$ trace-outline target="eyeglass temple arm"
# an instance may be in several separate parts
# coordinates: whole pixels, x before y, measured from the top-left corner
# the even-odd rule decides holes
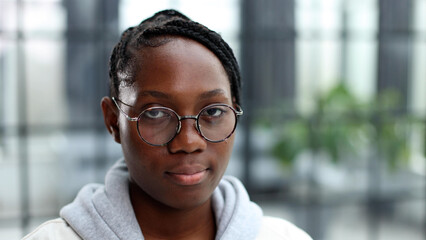
[[[236,115],[239,116],[243,115],[243,113],[244,113],[242,108],[240,107],[242,106],[236,105],[235,112],[236,110]]]
[[[115,98],[116,97],[112,97],[112,99],[116,106],[119,110],[122,114],[123,113],[126,118],[130,121],[138,121],[138,117],[133,118],[127,115],[124,111],[124,110],[121,109],[117,102],[118,101],[122,102],[120,100]]]

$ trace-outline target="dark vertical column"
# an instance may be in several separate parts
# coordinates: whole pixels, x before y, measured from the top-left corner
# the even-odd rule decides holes
[[[97,27],[100,22],[99,17],[99,12],[97,8],[99,5],[99,0],[83,1],[85,0],[66,0],[65,5],[67,10],[66,59],[66,86],[67,100],[69,112],[69,121],[72,127],[82,127],[94,120],[94,114],[93,110],[95,101],[93,93],[95,90],[98,73],[96,66],[96,44],[95,39],[98,32]]]
[[[70,118],[71,123],[85,124],[91,122],[97,122],[99,119],[99,92],[103,95],[107,93],[107,72],[106,74],[108,59],[105,59],[106,53],[105,43],[110,39],[111,31],[118,32],[118,0],[106,0],[108,1],[94,0],[89,1],[81,0],[66,0],[65,3],[67,11],[67,26],[66,79],[67,92],[69,100]]]
[[[5,131],[6,133],[5,118],[6,114],[5,109],[5,102],[6,102],[4,98],[5,94],[5,81],[6,83],[5,76],[5,71],[1,71],[0,74],[0,102],[1,100],[0,107],[0,147],[4,146],[5,144]],[[0,55],[0,69],[5,69],[5,59],[4,57]],[[0,43],[4,40],[0,37]],[[3,30],[1,29],[0,29],[1,32]]]
[[[406,114],[408,107],[408,93],[410,76],[411,68],[410,70],[412,55],[412,22],[413,0],[402,1],[396,0],[379,0],[379,23],[378,46],[378,63],[377,90],[378,94],[390,89],[398,91],[401,97],[397,107],[398,114]],[[380,161],[382,154],[378,149],[377,152],[371,155],[368,172],[368,211],[369,215],[368,224],[368,235],[371,240],[379,238],[379,232],[381,216],[385,208],[381,194],[381,166]],[[378,112],[373,120],[373,124],[378,125],[382,124],[382,120]]]
[[[402,1],[398,0],[379,0],[379,33],[378,66],[378,73],[377,88],[379,93],[384,90],[389,89],[394,89],[399,91],[401,95],[401,105],[399,106],[404,113],[406,111],[408,102],[407,100],[410,75],[410,70],[412,55],[412,24],[413,0]]]
[[[258,109],[271,107],[284,101],[290,102],[292,105],[295,94],[295,33],[294,26],[295,22],[294,17],[295,4],[293,0],[273,0],[267,1],[247,0],[243,0],[241,8],[242,52],[241,60],[243,83],[243,96],[245,112],[243,124],[245,134],[244,149],[245,171],[244,180],[248,189],[252,187],[250,179],[250,165],[253,155],[250,151],[251,128],[254,120],[253,116]]]
[[[242,24],[243,38],[242,59],[244,80],[246,84],[250,83],[256,91],[253,96],[255,97],[255,107],[265,107],[265,105],[275,104],[284,100],[292,101],[295,94],[295,6],[294,0],[275,0],[265,1],[245,0],[243,3],[243,12]],[[251,66],[246,68],[244,65]]]
[[[252,161],[251,144],[251,134],[253,95],[253,78],[251,77],[253,73],[253,67],[254,65],[251,59],[255,58],[251,50],[254,46],[253,39],[253,28],[251,22],[254,10],[253,7],[252,0],[242,0],[241,11],[241,69],[243,86],[242,101],[245,112],[242,122],[242,128],[244,132],[244,140],[242,152],[244,166],[243,177],[242,181],[243,181],[249,193],[252,191],[252,183],[250,177],[250,166]]]
[[[19,153],[18,157],[19,161],[19,170],[20,192],[21,218],[21,229],[23,234],[27,234],[28,230],[30,218],[30,205],[29,170],[28,147],[28,135],[27,102],[27,86],[25,57],[26,59],[25,50],[25,41],[23,31],[23,12],[24,4],[22,0],[17,0],[17,49],[17,66],[19,66],[19,70],[17,73],[18,86],[17,93],[18,113],[18,119],[17,123],[18,129],[18,135]]]

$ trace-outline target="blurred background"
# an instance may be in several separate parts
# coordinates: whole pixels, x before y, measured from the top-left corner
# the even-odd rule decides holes
[[[102,182],[106,171],[121,155],[120,148],[105,131],[99,103],[102,96],[108,95],[108,61],[111,50],[123,30],[165,8],[174,8],[221,34],[234,50],[240,62],[244,81],[244,116],[238,129],[234,152],[227,172],[243,180],[252,198],[262,206],[266,214],[282,217],[305,229],[314,239],[426,239],[426,127],[426,0],[420,0],[164,0],[151,1],[129,0],[0,0],[0,239],[19,239],[45,220],[57,217],[60,208],[71,201],[82,186],[90,182]]]

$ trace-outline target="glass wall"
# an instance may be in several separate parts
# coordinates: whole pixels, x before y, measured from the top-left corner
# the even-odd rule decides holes
[[[282,206],[275,214],[286,217],[305,229],[316,239],[426,239],[424,229],[426,209],[425,200],[425,115],[426,105],[424,99],[425,92],[424,49],[420,46],[425,46],[424,18],[426,9],[423,1],[371,0],[354,1],[338,0],[327,1],[315,0],[279,0],[263,1],[247,0],[242,2],[242,66],[245,83],[246,123],[244,130],[243,154],[247,170],[245,178],[254,198],[267,206]]]

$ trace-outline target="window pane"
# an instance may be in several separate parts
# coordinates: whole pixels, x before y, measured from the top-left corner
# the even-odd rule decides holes
[[[0,1],[0,31],[3,31],[9,34],[13,34],[13,32],[11,31],[16,31],[17,27],[17,13],[16,4],[11,2],[6,2]]]
[[[131,26],[137,25],[143,20],[153,15],[155,12],[172,7],[169,0],[159,0],[155,1],[155,4],[147,4],[145,2],[138,0],[123,0],[120,2],[119,13],[119,32],[122,33],[126,29]]]
[[[378,30],[378,15],[379,13],[377,7],[377,0],[351,0],[349,1],[342,1],[342,4],[346,3],[345,9],[346,9],[348,16],[348,31],[354,31],[358,35],[371,34]]]
[[[346,59],[347,70],[346,75],[346,79],[343,79],[348,85],[353,92],[359,99],[370,100],[374,97],[376,89],[375,80],[377,76],[377,44],[375,40],[370,40],[366,39],[362,40],[356,39],[349,39],[347,44]]]
[[[104,134],[105,130],[100,134],[95,130],[80,129],[76,128],[70,131],[61,130],[46,132],[37,132],[29,137],[30,175],[31,213],[35,216],[52,216],[56,215],[61,207],[73,200],[75,196],[82,186],[88,183],[102,181],[108,168],[121,156],[121,150],[120,145],[114,142],[109,134]]]
[[[20,183],[19,179],[20,175],[19,170],[19,163],[18,161],[20,148],[18,138],[14,134],[6,133],[2,136],[0,136],[0,203],[0,219],[15,219],[19,217],[20,211]]]
[[[34,34],[38,35],[43,34],[52,34],[57,35],[65,29],[66,17],[66,13],[64,8],[62,4],[39,4],[29,3],[25,4],[22,10],[23,18],[23,30],[28,34]]]
[[[56,125],[65,123],[67,118],[64,71],[64,46],[63,42],[51,40],[30,40],[25,45],[25,62],[27,99],[28,121],[30,125]]]
[[[6,126],[13,126],[17,124],[18,120],[18,98],[17,93],[18,85],[17,72],[18,68],[17,55],[17,42],[0,38],[0,98],[1,102],[0,107],[0,124],[4,124]]]
[[[419,33],[426,34],[426,1],[422,0],[414,0],[414,6],[413,11],[414,9],[413,20],[414,24],[413,25],[414,30],[418,32]]]

